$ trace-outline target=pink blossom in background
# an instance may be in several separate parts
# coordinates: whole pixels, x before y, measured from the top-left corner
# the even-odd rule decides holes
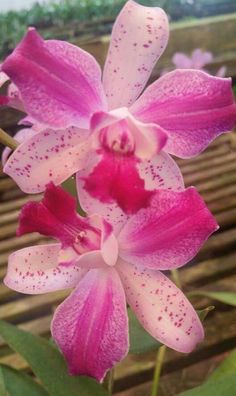
[[[160,271],[181,267],[194,257],[208,237],[218,228],[215,220],[194,188],[179,192],[160,190],[152,198],[148,207],[139,211],[131,217],[125,216],[119,228],[112,221],[108,223],[99,216],[81,217],[76,213],[76,201],[60,187],[55,187],[52,183],[47,186],[42,202],[28,202],[21,211],[18,235],[37,231],[44,235],[57,239],[59,243],[27,247],[10,255],[7,274],[4,281],[7,286],[22,293],[37,294],[50,292],[61,289],[74,288],[74,290],[55,312],[51,327],[53,337],[66,358],[71,374],[92,376],[101,382],[108,369],[125,357],[129,350],[128,321],[126,306],[127,302],[144,328],[156,339],[174,349],[186,353],[191,352],[204,336],[202,325],[197,314],[182,292]]]
[[[174,64],[176,69],[196,69],[204,71],[208,73],[207,69],[205,69],[205,66],[210,63],[213,62],[214,58],[212,53],[208,51],[203,51],[202,49],[198,48],[194,50],[193,50],[190,56],[186,55],[186,54],[181,52],[177,52],[173,55],[172,59],[172,63]],[[216,76],[221,77],[225,77],[227,68],[223,66],[217,71]],[[160,74],[162,75],[166,74],[170,70],[165,70]]]
[[[19,90],[27,114],[34,122],[44,125],[45,129],[23,142],[5,164],[4,171],[14,179],[23,191],[30,193],[42,192],[51,180],[58,185],[76,172],[78,188],[82,196],[82,205],[85,210],[103,214],[104,207],[109,207],[110,213],[135,213],[138,209],[148,206],[156,188],[172,189],[178,191],[183,190],[183,182],[180,170],[168,154],[173,154],[182,158],[187,158],[197,155],[217,136],[232,129],[236,120],[236,109],[231,88],[231,80],[214,77],[198,70],[177,70],[167,74],[152,84],[142,93],[154,66],[166,47],[169,34],[168,20],[164,11],[159,8],[142,6],[131,0],[124,5],[113,27],[110,46],[102,76],[98,64],[92,56],[74,45],[56,40],[43,40],[35,30],[31,28],[12,54],[4,62],[2,68]]]

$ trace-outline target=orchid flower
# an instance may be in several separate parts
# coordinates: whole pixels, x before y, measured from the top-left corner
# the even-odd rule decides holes
[[[152,84],[142,93],[156,62],[162,54],[168,42],[169,29],[167,16],[162,9],[155,7],[146,7],[129,0],[124,6],[117,18],[113,27],[110,45],[102,77],[100,67],[92,56],[74,45],[58,40],[43,40],[32,27],[10,56],[3,63],[2,69],[11,79],[18,88],[27,114],[36,122],[44,125],[45,129],[25,141],[14,152],[5,165],[4,172],[11,176],[25,193],[35,193],[44,191],[47,184],[52,180],[57,186],[77,171],[78,188],[86,194],[85,211],[89,210],[97,204],[97,211],[103,211],[101,203],[113,210],[121,208],[122,213],[135,213],[138,209],[148,206],[151,198],[157,188],[171,189],[178,191],[183,190],[183,181],[179,169],[168,153],[184,158],[188,158],[197,155],[217,136],[232,129],[236,120],[236,107],[231,89],[231,80],[214,77],[197,70],[177,70],[167,74]]]
[[[179,69],[196,69],[206,71],[205,66],[213,61],[213,55],[212,53],[208,51],[204,51],[199,48],[198,48],[194,50],[193,50],[190,56],[188,56],[185,54],[180,52],[176,52],[172,58],[172,61],[175,66],[175,68]],[[224,77],[226,73],[226,68],[227,67],[223,66],[217,71],[216,76],[220,77]]]
[[[7,274],[4,281],[7,286],[22,293],[35,294],[51,292],[59,289],[74,288],[71,294],[57,309],[54,315],[51,327],[52,335],[67,360],[71,374],[92,376],[101,381],[108,369],[125,357],[129,350],[128,321],[126,306],[126,300],[142,325],[151,335],[161,342],[178,351],[188,353],[203,339],[204,333],[201,323],[195,311],[182,292],[161,271],[182,266],[194,257],[204,242],[218,227],[213,217],[194,187],[181,192],[159,190],[151,200],[149,207],[142,209],[132,216],[126,216],[119,231],[99,216],[81,217],[76,213],[76,201],[61,188],[49,183],[42,202],[28,202],[21,211],[18,235],[36,231],[44,235],[56,238],[59,243],[28,247],[10,254]]]

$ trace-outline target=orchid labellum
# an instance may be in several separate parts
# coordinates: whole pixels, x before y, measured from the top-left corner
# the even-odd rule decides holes
[[[218,228],[215,220],[194,188],[190,188],[182,192],[159,190],[152,198],[148,207],[139,211],[134,215],[124,218],[119,230],[99,216],[81,217],[76,213],[76,201],[60,187],[55,187],[52,183],[47,186],[44,198],[41,202],[28,202],[21,211],[18,235],[36,231],[44,235],[56,238],[58,243],[30,247],[17,251],[10,256],[5,284],[11,288],[20,292],[32,294],[44,293],[67,288],[75,289],[55,312],[51,328],[53,337],[67,360],[71,374],[89,375],[101,381],[107,370],[111,368],[127,354],[129,349],[128,320],[126,309],[126,300],[145,329],[159,341],[178,351],[188,353],[203,339],[203,327],[194,309],[184,295],[160,270],[167,270],[180,267],[193,258],[209,235]]]
[[[11,156],[5,165],[4,171],[14,179],[24,192],[33,193],[44,191],[47,184],[51,181],[58,185],[77,171],[77,182],[83,208],[90,213],[94,212],[104,214],[104,204],[113,212],[120,212],[117,216],[134,213],[141,208],[148,207],[155,190],[161,188],[180,191],[184,188],[180,170],[168,154],[173,154],[182,158],[188,158],[199,154],[216,136],[233,128],[236,118],[236,109],[231,88],[231,80],[211,76],[199,70],[177,70],[167,74],[152,84],[142,93],[156,62],[162,54],[168,42],[169,30],[167,17],[162,9],[155,7],[146,7],[129,0],[122,9],[113,27],[110,45],[102,77],[100,67],[92,56],[74,45],[58,40],[43,40],[35,29],[31,28],[12,54],[3,62],[2,69],[16,86],[19,91],[26,112],[32,121],[44,126],[43,130],[26,139]]]

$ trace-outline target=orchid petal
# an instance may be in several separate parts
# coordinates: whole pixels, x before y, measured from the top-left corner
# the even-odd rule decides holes
[[[62,41],[52,40],[44,41],[34,28],[29,28],[27,34],[9,57],[5,61],[2,66],[2,70],[9,76],[19,89],[27,113],[41,123],[54,128],[64,128],[73,125],[82,128],[88,128],[90,116],[96,111],[103,110],[106,106],[101,83],[101,73],[100,68],[95,60],[91,55],[74,45]]]
[[[89,162],[88,166],[77,173],[76,177],[77,191],[80,198],[80,204],[82,208],[86,213],[91,214],[99,214],[112,225],[114,230],[115,234],[117,234],[126,221],[129,216],[123,212],[116,202],[112,202],[104,204],[95,198],[90,195],[84,188],[84,181],[92,171],[92,170],[97,163],[101,156],[96,156],[94,155]]]
[[[196,155],[203,151],[212,140],[222,133],[232,129],[236,121],[236,109],[231,88],[231,79],[224,79],[211,76],[201,71],[195,70],[177,70],[165,75],[148,87],[144,93],[137,101],[130,110],[132,114],[143,122],[155,123],[161,126],[168,134],[168,139],[165,147],[165,151],[183,158],[188,158]]]
[[[60,250],[62,245],[58,244],[49,244],[47,245],[42,245],[29,247],[16,251],[9,256],[8,267],[6,276],[4,280],[5,285],[12,289],[22,293],[31,294],[40,294],[68,288],[75,287],[86,272],[84,269],[80,269],[76,264],[76,255],[74,252],[74,257]]]
[[[17,87],[14,83],[10,83],[7,91],[9,102],[8,101],[8,106],[9,106],[23,112],[25,111],[21,96],[21,95]]]
[[[113,155],[113,153],[105,150],[102,155],[97,155],[98,162],[89,174],[88,171],[89,166],[87,166],[84,172],[79,172],[79,183],[84,181],[83,188],[93,197],[105,205],[112,203],[114,200],[118,204],[125,213],[130,214],[134,213],[141,208],[148,206],[150,199],[154,192],[145,190],[144,185],[144,181],[139,175],[137,167],[138,163],[135,157],[124,155]],[[84,177],[86,172],[88,177]],[[95,154],[93,159],[95,161]]]
[[[145,161],[139,162],[138,167],[139,174],[141,178],[145,181],[145,189],[150,190],[162,189],[166,189],[176,191],[180,191],[184,189],[184,182],[182,174],[179,168],[174,160],[165,152],[162,152],[150,159]]]
[[[172,62],[175,66],[175,68],[182,69],[188,69],[192,68],[192,61],[190,57],[183,53],[177,52],[173,55],[172,60]]]
[[[145,189],[148,191],[152,191],[156,189],[167,189],[175,191],[180,191],[184,189],[183,179],[180,170],[173,159],[167,154],[162,152],[161,154],[155,156],[150,160],[142,161],[137,164],[137,168],[140,176],[145,182]],[[113,226],[116,235],[128,219],[129,215],[123,211],[115,201],[107,202],[105,203],[97,199],[89,194],[84,187],[86,180],[96,167],[101,159],[101,156],[93,154],[88,162],[87,166],[79,172],[77,174],[77,189],[80,199],[80,203],[84,211],[90,214],[96,213],[101,215],[105,219]],[[128,190],[127,195],[127,199],[132,199],[131,190]],[[101,183],[104,183],[104,179],[101,177]]]
[[[141,210],[130,218],[118,236],[119,244],[119,256],[123,259],[133,264],[141,265],[153,269],[166,270],[182,266],[188,262],[194,257],[211,234],[218,229],[217,223],[200,196],[194,188],[188,188],[187,190],[177,193],[172,191],[162,190],[157,191],[155,195],[152,199],[150,207]]]
[[[113,232],[113,228],[108,222],[103,219],[102,221],[102,225],[101,246],[101,254],[106,264],[110,266],[114,266],[116,264],[118,256],[118,243],[116,238]]]
[[[187,353],[191,352],[199,342],[201,342],[204,336],[204,330],[196,312],[181,290],[176,287],[165,275],[158,271],[154,271],[141,267],[131,265],[124,261],[120,261],[117,267],[120,276],[125,290],[127,301],[133,311],[144,328],[156,339],[169,347],[174,349],[180,352]]]
[[[47,187],[43,199],[39,202],[29,202],[25,204],[20,214],[20,220],[19,227],[17,231],[18,235],[35,232],[36,231],[44,235],[53,237],[61,241],[63,248],[67,247],[71,247],[79,254],[96,249],[100,247],[100,230],[93,226],[89,218],[82,217],[77,214],[76,207],[76,199],[69,194],[60,187],[56,187],[51,182]]]
[[[133,117],[126,108],[120,108],[109,113],[102,112],[95,113],[91,119],[91,129],[93,133],[93,147],[98,149],[100,145],[106,149],[113,150],[115,155],[119,150],[123,152],[132,151],[137,158],[144,159],[152,158],[156,154],[165,146],[167,139],[167,135],[162,128],[155,124],[149,124],[140,122]]]
[[[202,49],[196,48],[192,53],[191,60],[192,58],[192,68],[198,69],[202,69],[205,65],[213,61],[213,56],[211,52],[205,51],[200,50]]]
[[[14,179],[20,188],[27,193],[36,193],[44,191],[47,184],[52,181],[56,184],[61,183],[82,167],[83,161],[88,149],[89,143],[87,137],[89,132],[72,127],[66,130],[51,130],[47,129],[38,133],[19,146],[13,153],[7,162],[4,168],[4,172]]]
[[[20,130],[14,135],[14,139],[18,142],[21,143],[25,141],[36,134],[38,132],[33,128],[24,128]],[[3,166],[5,165],[9,157],[13,150],[6,146],[2,153],[2,156],[1,161]]]
[[[125,5],[118,16],[113,27],[110,46],[104,69],[103,82],[110,109],[125,106],[130,106],[142,91],[145,86],[155,64],[165,49],[168,39],[168,20],[166,15],[162,9],[157,7],[146,7],[130,0]]]
[[[53,337],[64,355],[68,363],[70,373],[74,375],[85,375],[93,377],[100,381],[102,381],[107,371],[113,367],[115,363],[119,362],[128,352],[128,325],[125,296],[121,282],[117,273],[114,269],[107,267],[107,269],[95,269],[88,272],[79,284],[77,288],[57,309],[54,316],[51,328]]]

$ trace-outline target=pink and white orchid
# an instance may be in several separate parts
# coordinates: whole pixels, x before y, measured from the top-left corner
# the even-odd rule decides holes
[[[71,175],[79,171],[77,179],[79,189],[83,191],[85,198],[84,209],[88,211],[97,204],[96,212],[103,212],[102,203],[109,207],[111,211],[121,208],[122,213],[134,213],[140,208],[148,206],[154,190],[158,188],[171,188],[177,191],[183,190],[183,182],[179,169],[168,153],[184,158],[188,158],[197,155],[217,136],[232,129],[236,120],[236,109],[231,88],[231,80],[214,77],[197,70],[177,70],[164,76],[152,84],[142,93],[156,62],[163,52],[167,44],[169,32],[167,16],[162,9],[155,7],[146,7],[129,0],[122,9],[113,27],[110,46],[103,73],[102,80],[100,67],[92,56],[78,47],[62,41],[52,40],[43,40],[35,30],[31,28],[12,54],[3,63],[2,69],[16,85],[22,98],[26,112],[36,122],[44,125],[45,129],[25,141],[15,151],[5,165],[4,171],[14,179],[24,192],[33,193],[44,191],[47,184],[52,180],[57,186]]]
[[[129,350],[128,320],[126,308],[126,300],[145,329],[159,341],[180,352],[189,353],[203,339],[204,333],[201,323],[194,309],[181,291],[160,271],[179,267],[185,264],[195,256],[204,242],[218,227],[213,217],[194,188],[190,188],[182,192],[159,190],[152,198],[148,207],[139,211],[131,217],[126,216],[120,229],[114,229],[112,224],[102,220],[100,216],[80,217],[76,212],[76,201],[69,194],[51,183],[47,186],[44,198],[41,202],[30,202],[23,207],[20,217],[19,235],[30,232],[38,231],[42,234],[56,238],[60,243],[28,247],[13,253],[9,258],[8,271],[4,281],[7,286],[22,293],[36,294],[49,292],[61,289],[74,288],[74,290],[55,312],[51,328],[53,337],[67,360],[71,374],[92,376],[101,381],[108,369],[125,357]]]

